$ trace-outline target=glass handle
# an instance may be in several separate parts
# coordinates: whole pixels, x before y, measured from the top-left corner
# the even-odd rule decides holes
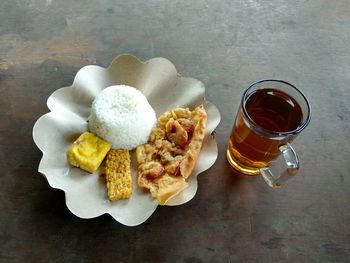
[[[260,170],[261,174],[268,185],[273,188],[279,188],[289,180],[295,176],[298,172],[300,166],[299,159],[296,153],[291,144],[287,143],[279,147],[279,149],[282,153],[280,157],[268,167],[261,168]]]

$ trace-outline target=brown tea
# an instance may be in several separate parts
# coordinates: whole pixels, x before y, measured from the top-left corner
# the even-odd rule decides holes
[[[298,128],[302,123],[303,116],[301,107],[294,98],[283,92],[275,89],[267,88],[269,89],[259,89],[255,91],[246,99],[237,115],[235,124],[233,128],[229,142],[228,153],[228,158],[230,162],[239,162],[239,166],[260,168],[266,166],[280,154],[279,147],[284,144],[286,139],[291,140],[291,138],[272,136],[267,135],[283,132],[289,132]],[[250,119],[247,121],[243,116],[242,108],[244,108]]]

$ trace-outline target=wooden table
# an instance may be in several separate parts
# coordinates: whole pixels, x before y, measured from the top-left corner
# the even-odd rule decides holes
[[[0,262],[300,262],[350,262],[350,88],[350,6],[347,0],[273,1],[160,1],[64,0],[13,1],[3,0],[0,4],[0,148]],[[213,167],[200,175],[198,192],[193,200],[179,207],[161,207],[142,225],[135,227],[123,226],[107,215],[87,220],[76,217],[66,208],[64,192],[50,188],[43,176],[37,171],[41,153],[33,142],[31,133],[35,120],[48,111],[46,101],[50,94],[61,87],[70,85],[78,69],[89,64],[108,66],[112,59],[120,53],[131,53],[145,60],[158,56],[166,57],[174,63],[181,74],[202,80],[206,87],[206,97],[220,109],[222,120],[215,133],[220,153]],[[270,189],[259,176],[249,177],[238,174],[231,169],[225,158],[226,144],[242,92],[251,83],[262,78],[277,78],[291,82],[304,91],[311,103],[313,115],[310,125],[293,143],[301,159],[302,168],[299,176],[285,188],[278,190]]]

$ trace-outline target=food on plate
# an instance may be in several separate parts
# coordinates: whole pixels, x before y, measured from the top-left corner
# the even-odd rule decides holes
[[[130,198],[132,191],[132,182],[130,166],[131,161],[130,160],[130,155],[128,150],[115,150],[113,149],[108,152],[106,159],[105,166],[105,173],[107,184],[107,192],[108,198],[112,201],[123,199]]]
[[[95,172],[102,162],[112,145],[90,132],[86,132],[81,134],[77,140],[69,147],[67,154],[67,158],[70,164],[74,166],[78,167],[91,173]]]
[[[126,149],[131,150],[139,145],[147,142],[149,135],[157,120],[155,112],[147,100],[147,98],[138,90],[132,87],[125,85],[117,85],[108,87],[101,91],[92,104],[91,110],[91,114],[89,118],[89,128],[91,132],[99,136],[110,143],[113,149]]]
[[[139,186],[150,190],[151,195],[162,205],[166,203],[171,198],[188,186],[186,180],[192,172],[198,159],[201,148],[205,135],[205,131],[207,115],[202,104],[192,111],[187,108],[176,108],[166,112],[158,118],[158,123],[157,127],[153,129],[149,137],[148,143],[141,145],[136,148],[136,153],[138,164],[138,184]]]
[[[143,94],[135,88],[125,85],[109,86],[101,91],[92,104],[89,120],[89,131],[81,135],[68,150],[67,156],[70,163],[92,173],[97,169],[105,158],[104,172],[108,198],[112,201],[130,198],[132,191],[131,160],[129,150],[136,148],[136,155],[138,166],[138,187],[148,189],[153,197],[162,205],[188,186],[187,179],[191,174],[199,157],[200,152],[205,135],[207,114],[202,104],[193,110],[186,108],[177,108],[167,111],[157,119],[154,111]]]

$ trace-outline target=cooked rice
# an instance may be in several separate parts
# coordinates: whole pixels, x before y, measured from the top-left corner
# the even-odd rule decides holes
[[[111,144],[113,149],[126,149],[130,150],[141,144],[146,143],[152,128],[156,125],[156,114],[144,95],[138,90],[132,87],[125,85],[109,86],[101,91],[92,104],[91,110],[91,114],[89,118],[89,130],[107,141]]]

